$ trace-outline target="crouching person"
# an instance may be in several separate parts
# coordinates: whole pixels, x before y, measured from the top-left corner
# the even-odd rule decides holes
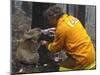
[[[44,16],[48,21],[51,25],[55,26],[56,30],[55,33],[55,37],[53,42],[43,41],[42,44],[47,46],[48,50],[52,52],[57,52],[61,50],[64,50],[66,54],[68,57],[67,59],[60,64],[59,71],[74,70],[90,69],[95,68],[95,49],[93,45],[89,36],[81,23],[78,19],[72,16],[65,13],[63,13],[61,8],[57,6],[53,6],[49,8],[44,12]]]

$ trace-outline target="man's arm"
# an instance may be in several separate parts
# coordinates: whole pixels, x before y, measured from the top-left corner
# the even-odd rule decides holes
[[[48,50],[52,52],[57,52],[61,50],[63,48],[64,44],[65,40],[64,42],[65,38],[65,31],[62,29],[58,29],[56,32],[55,36],[54,41],[48,44]]]

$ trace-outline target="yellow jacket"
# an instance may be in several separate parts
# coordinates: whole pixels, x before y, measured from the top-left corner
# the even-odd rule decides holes
[[[91,41],[91,40],[86,31],[78,19],[72,16],[68,16],[67,14],[64,14],[58,21],[56,29],[56,35],[54,41],[49,44],[48,47],[49,51],[54,52],[61,51],[59,50],[64,50],[68,56],[74,59],[76,61],[73,61],[77,64],[75,65],[81,65],[88,64],[92,63],[95,59],[95,50]]]

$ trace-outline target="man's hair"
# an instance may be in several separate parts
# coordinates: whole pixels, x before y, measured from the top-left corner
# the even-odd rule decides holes
[[[55,5],[50,7],[43,13],[44,18],[49,19],[47,18],[52,19],[59,19],[59,17],[61,17],[64,13],[60,7]]]

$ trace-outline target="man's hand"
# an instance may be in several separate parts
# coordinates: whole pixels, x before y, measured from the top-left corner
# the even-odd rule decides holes
[[[49,28],[48,31],[53,34],[55,34],[56,29],[54,28]]]
[[[50,28],[42,30],[41,31],[42,33],[46,35],[49,33],[50,33],[54,34],[56,29],[53,27],[54,28]]]

